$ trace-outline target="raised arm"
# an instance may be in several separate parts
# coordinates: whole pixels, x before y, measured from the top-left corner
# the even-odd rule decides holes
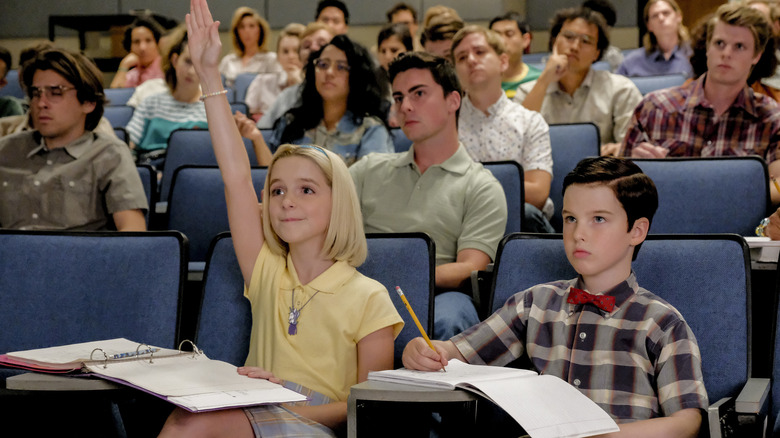
[[[218,68],[221,46],[218,31],[219,22],[213,21],[206,0],[191,0],[191,9],[186,19],[189,41],[189,48],[194,67],[199,77],[204,96],[210,96],[205,98],[205,105],[211,139],[217,160],[224,182],[229,222],[237,257],[246,285],[249,286],[255,262],[264,241],[261,211],[258,207],[258,198],[253,186],[249,160],[240,134],[232,115],[226,95],[211,95],[224,89]]]

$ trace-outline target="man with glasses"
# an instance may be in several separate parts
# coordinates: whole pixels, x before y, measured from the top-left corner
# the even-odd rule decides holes
[[[557,11],[552,25],[550,43],[551,54],[538,80],[520,85],[514,99],[529,109],[540,112],[549,124],[592,122],[598,126],[601,139],[601,154],[614,155],[619,148],[633,111],[642,98],[641,94],[630,80],[622,76],[591,68],[592,64],[600,59],[603,51],[608,47],[607,25],[602,15],[589,9],[581,8]]]
[[[144,210],[148,209],[147,199],[127,145],[113,138],[92,132],[101,118],[105,99],[100,73],[95,65],[82,55],[56,49],[41,52],[24,67],[23,83],[30,99],[30,114],[33,130],[0,138],[0,227],[16,229],[53,229],[94,230],[115,228],[120,231],[142,231],[146,229]]]

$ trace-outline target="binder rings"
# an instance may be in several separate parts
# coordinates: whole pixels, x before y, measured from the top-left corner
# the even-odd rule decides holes
[[[192,412],[197,412],[264,404],[293,402],[306,400],[305,396],[266,380],[239,375],[234,366],[225,362],[210,359],[193,344],[194,352],[160,348],[130,341],[123,338],[9,353],[0,356],[0,364],[34,371],[77,374],[87,373],[150,393]]]

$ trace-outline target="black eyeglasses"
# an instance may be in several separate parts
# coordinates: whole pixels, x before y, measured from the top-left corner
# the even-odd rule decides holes
[[[71,90],[75,90],[75,87],[71,86],[57,85],[55,86],[47,86],[35,87],[33,86],[29,88],[29,94],[32,99],[39,99],[43,95],[49,100],[56,101],[62,99],[64,93]]]

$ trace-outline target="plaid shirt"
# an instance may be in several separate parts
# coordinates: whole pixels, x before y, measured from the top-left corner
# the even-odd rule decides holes
[[[504,306],[484,321],[451,339],[469,363],[503,366],[526,355],[538,372],[559,377],[576,387],[620,423],[665,416],[686,408],[707,409],[708,401],[702,377],[700,353],[694,335],[678,311],[666,302],[639,286],[633,272],[626,281],[604,294],[616,297],[615,309],[608,313],[590,304],[570,304],[566,301],[571,287],[582,287],[578,279],[543,284],[518,293],[508,299]]]
[[[761,94],[756,94],[746,85],[727,111],[718,117],[704,94],[705,74],[687,85],[661,90],[648,94],[636,108],[625,137],[619,155],[630,156],[633,146],[644,141],[667,148],[669,157],[695,157],[759,155],[769,163],[775,160],[780,139],[780,109],[775,101]]]

